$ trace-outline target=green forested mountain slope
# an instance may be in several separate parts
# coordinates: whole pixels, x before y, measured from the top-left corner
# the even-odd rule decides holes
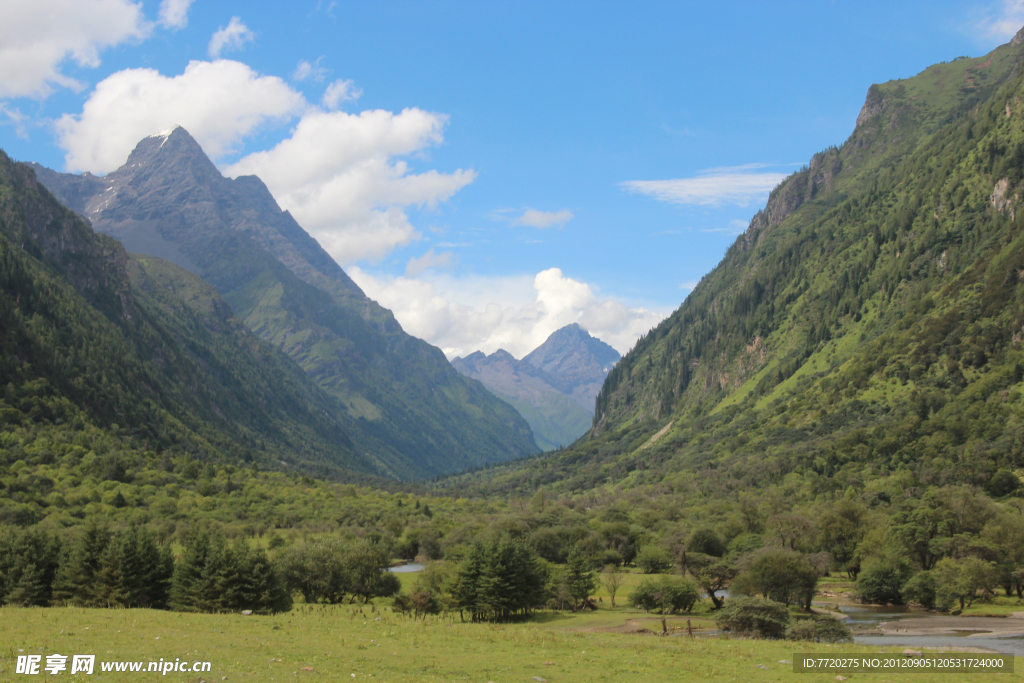
[[[586,489],[609,481],[691,487],[721,493],[784,481],[791,472],[811,480],[811,491],[856,489],[875,477],[901,476],[907,485],[987,484],[997,470],[1024,468],[1024,404],[1020,401],[1024,364],[1024,210],[1024,85],[1019,68],[1020,37],[985,57],[938,65],[913,78],[872,87],[853,136],[842,146],[825,152],[774,190],[768,205],[682,305],[617,364],[602,389],[590,437],[572,449],[518,469],[503,468],[487,486],[529,490],[546,481],[567,489]]]
[[[344,412],[318,390],[292,362],[256,338],[232,316],[226,303],[198,278],[165,261],[146,257],[131,260],[118,241],[93,232],[86,222],[56,201],[37,181],[30,166],[13,163],[0,152],[0,392],[0,426],[14,436],[21,430],[71,425],[72,431],[99,430],[132,440],[136,448],[176,451],[211,460],[259,460],[297,464],[325,475],[344,471],[388,474],[359,453],[336,416]]]
[[[200,276],[221,294],[238,317],[259,337],[290,356],[318,385],[343,405],[361,451],[401,478],[419,478],[519,457],[536,452],[529,426],[517,412],[477,383],[452,370],[440,350],[405,333],[390,312],[369,299],[286,211],[281,211],[263,183],[256,177],[224,178],[191,136],[182,127],[141,141],[123,167],[103,177],[62,174],[35,165],[40,180],[65,204],[86,216],[97,230],[118,237],[131,251],[164,257]]]

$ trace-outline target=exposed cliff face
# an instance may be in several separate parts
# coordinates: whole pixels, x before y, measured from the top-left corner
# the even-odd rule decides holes
[[[193,272],[215,287],[252,331],[293,358],[326,391],[337,397],[360,426],[353,438],[377,460],[382,470],[398,477],[424,477],[535,453],[530,427],[512,408],[451,368],[441,351],[405,333],[389,311],[370,300],[288,213],[280,209],[263,183],[256,177],[223,178],[192,137],[181,127],[141,140],[124,166],[102,178],[61,174],[36,166],[40,180],[61,200],[87,217],[96,229],[120,239],[130,251],[162,257]]]

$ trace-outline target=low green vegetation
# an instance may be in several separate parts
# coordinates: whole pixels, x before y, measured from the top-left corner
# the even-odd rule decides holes
[[[97,661],[154,661],[163,660],[211,661],[210,680],[293,681],[307,679],[413,681],[532,681],[535,676],[556,683],[591,683],[595,681],[703,681],[764,680],[800,683],[835,681],[835,676],[792,672],[795,652],[826,652],[838,655],[899,649],[844,645],[796,643],[782,640],[686,637],[686,618],[667,617],[672,636],[624,632],[618,627],[636,620],[651,631],[661,632],[661,618],[627,610],[569,613],[527,622],[496,625],[461,622],[456,615],[416,618],[392,612],[389,608],[347,605],[301,606],[278,616],[207,615],[141,610],[109,610],[0,608],[0,637],[6,646],[0,656],[0,678],[11,681],[16,654],[97,654]],[[1005,674],[956,674],[956,681],[994,681],[1006,679]],[[142,681],[147,674],[108,674],[98,679],[114,681]],[[167,674],[167,681],[195,681],[196,674]]]

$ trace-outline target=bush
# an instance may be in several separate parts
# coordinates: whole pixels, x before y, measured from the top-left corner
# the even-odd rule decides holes
[[[987,598],[998,583],[998,575],[994,564],[975,557],[966,557],[959,560],[944,558],[937,563],[932,571],[936,590],[936,602],[940,609],[947,609],[957,602],[961,611],[970,606],[979,594]]]
[[[730,589],[734,594],[749,595],[759,594],[770,600],[784,604],[795,601],[809,609],[814,594],[818,579],[817,571],[803,555],[794,551],[776,549],[761,553],[752,561],[747,569],[739,574],[733,582]]]
[[[413,611],[413,604],[409,596],[403,593],[395,595],[392,602],[392,609],[395,613],[404,615],[409,612]]]
[[[654,574],[663,573],[671,569],[673,564],[672,558],[668,551],[661,547],[656,545],[648,545],[643,547],[636,557],[635,561],[638,567],[646,574]]]
[[[842,621],[828,616],[815,616],[809,619],[800,619],[787,631],[787,638],[791,640],[809,641],[823,643],[848,643],[853,641],[853,634],[849,627]]]
[[[424,587],[420,587],[408,596],[415,616],[424,616],[428,614],[436,614],[440,612],[442,607],[439,599],[432,591]]]
[[[1009,471],[1002,469],[995,473],[987,484],[986,488],[990,494],[995,497],[1000,497],[1012,494],[1020,487],[1020,480],[1016,475]]]
[[[902,589],[902,597],[909,602],[915,602],[920,604],[927,609],[934,609],[936,602],[936,590],[934,578],[929,571],[923,571],[916,574],[905,583]]]
[[[859,599],[866,603],[899,605],[903,603],[902,588],[910,576],[911,570],[909,563],[905,560],[898,558],[873,558],[864,564],[856,583],[856,592]]]
[[[686,551],[700,553],[716,557],[723,557],[727,551],[727,547],[725,541],[719,534],[709,527],[698,527],[689,534],[686,543]]]
[[[779,639],[784,637],[790,621],[790,615],[786,605],[766,599],[753,597],[737,597],[728,600],[723,608],[716,613],[715,620],[720,630],[757,638]]]
[[[656,611],[662,614],[670,614],[680,612],[689,612],[700,599],[700,594],[696,585],[690,580],[664,576],[657,579],[643,579],[629,597],[630,603],[648,612]]]

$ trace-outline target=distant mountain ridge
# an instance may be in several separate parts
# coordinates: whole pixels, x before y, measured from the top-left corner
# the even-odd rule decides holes
[[[529,422],[538,446],[543,450],[550,450],[570,444],[589,429],[593,415],[595,399],[606,375],[620,357],[615,349],[591,335],[574,323],[552,333],[544,343],[521,360],[501,349],[488,356],[479,351],[450,362],[458,371],[481,382],[495,394],[515,407]]]
[[[520,415],[477,383],[464,378],[450,367],[440,350],[406,334],[390,312],[368,298],[321,247],[275,201],[265,185],[256,177],[224,178],[195,141],[182,127],[142,140],[122,167],[104,177],[58,173],[34,164],[38,179],[61,201],[90,220],[95,229],[120,239],[131,250],[167,259],[200,276],[227,300],[235,314],[258,336],[288,354],[324,390],[341,402],[356,427],[350,435],[359,450],[386,476],[421,478],[536,453],[528,424]]]

